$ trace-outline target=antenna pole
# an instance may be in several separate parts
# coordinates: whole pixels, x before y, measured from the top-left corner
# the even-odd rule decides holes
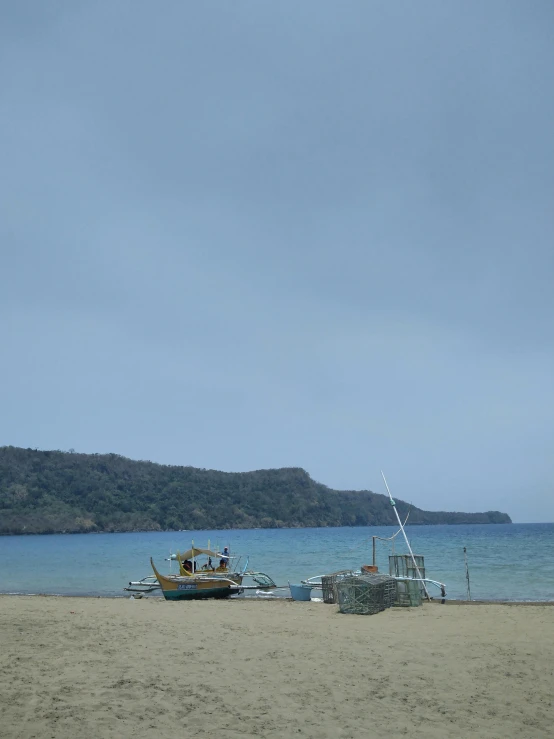
[[[431,600],[428,591],[417,564],[415,558],[396,507],[396,504],[392,496],[383,471],[381,471],[382,476],[392,505],[394,509],[398,523],[402,532],[417,574],[422,584],[426,596],[428,600]]]

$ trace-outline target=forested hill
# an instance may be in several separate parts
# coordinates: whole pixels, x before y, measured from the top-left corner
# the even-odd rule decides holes
[[[134,461],[114,454],[94,455],[4,447],[0,447],[0,534],[155,530],[388,525],[397,523],[388,497],[368,491],[336,491],[314,481],[304,470],[297,468],[272,469],[241,473],[229,473],[188,467],[168,466],[142,461]],[[410,524],[511,523],[509,516],[501,512],[472,513],[425,512],[397,499],[399,514],[404,517],[410,507]]]

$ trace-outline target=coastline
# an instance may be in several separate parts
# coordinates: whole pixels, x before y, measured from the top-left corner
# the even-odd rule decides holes
[[[169,739],[177,731],[203,739],[222,734],[231,739],[242,737],[291,737],[362,739],[368,736],[449,737],[463,739],[470,737],[542,739],[551,736],[554,712],[551,690],[554,660],[554,612],[545,604],[517,603],[449,602],[458,608],[436,608],[437,602],[412,609],[394,608],[370,617],[343,615],[332,605],[263,599],[170,603],[157,596],[135,600],[128,597],[0,596],[0,622],[4,646],[0,654],[0,691],[3,737],[10,739],[46,736],[68,739],[78,732],[82,739],[142,736]]]
[[[554,606],[554,598],[550,600],[488,600],[476,599],[471,601],[458,599],[444,600],[439,596],[424,605],[475,606],[543,606]],[[65,598],[106,600],[133,600],[132,596],[127,593],[120,595],[76,594],[48,593],[0,592],[0,599],[5,598]],[[245,601],[249,603],[258,602],[274,602],[293,601],[287,587],[285,595],[277,595],[273,598],[251,596],[230,598],[233,601]],[[157,600],[164,601],[163,595],[144,594],[140,599]],[[311,603],[318,604],[316,599]]]
[[[10,537],[23,536],[27,537],[42,536],[62,536],[83,535],[159,533],[173,534],[182,533],[202,533],[208,529],[137,528],[135,529],[111,529],[63,530],[28,531],[22,530],[14,532],[0,531],[0,537]],[[211,530],[224,533],[235,531],[272,531],[328,528],[333,529],[390,528],[397,529],[397,524],[392,521],[382,523],[377,522],[357,524],[317,524],[299,523],[295,525],[271,526],[262,526],[236,525]],[[429,522],[415,521],[410,523],[410,527],[437,526],[493,526],[518,524],[509,518],[509,520],[497,521],[480,521],[474,522],[470,520]],[[542,522],[547,524],[552,522]]]

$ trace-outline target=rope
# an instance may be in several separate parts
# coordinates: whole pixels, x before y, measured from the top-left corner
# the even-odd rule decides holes
[[[378,540],[385,541],[392,541],[401,533],[402,529],[400,529],[392,536],[387,538],[376,536],[370,536],[365,539],[362,543],[349,548],[347,551],[352,551],[360,548],[364,546],[369,540],[374,538]],[[409,511],[403,525],[405,526],[410,514]]]

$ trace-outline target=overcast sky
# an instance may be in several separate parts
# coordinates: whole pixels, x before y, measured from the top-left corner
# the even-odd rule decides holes
[[[551,0],[399,1],[210,2],[115,0],[0,1],[0,444],[88,452],[115,452],[133,458],[233,471],[298,465],[332,488],[383,491],[381,467],[394,494],[429,510],[503,510],[517,521],[554,521],[554,5]]]

